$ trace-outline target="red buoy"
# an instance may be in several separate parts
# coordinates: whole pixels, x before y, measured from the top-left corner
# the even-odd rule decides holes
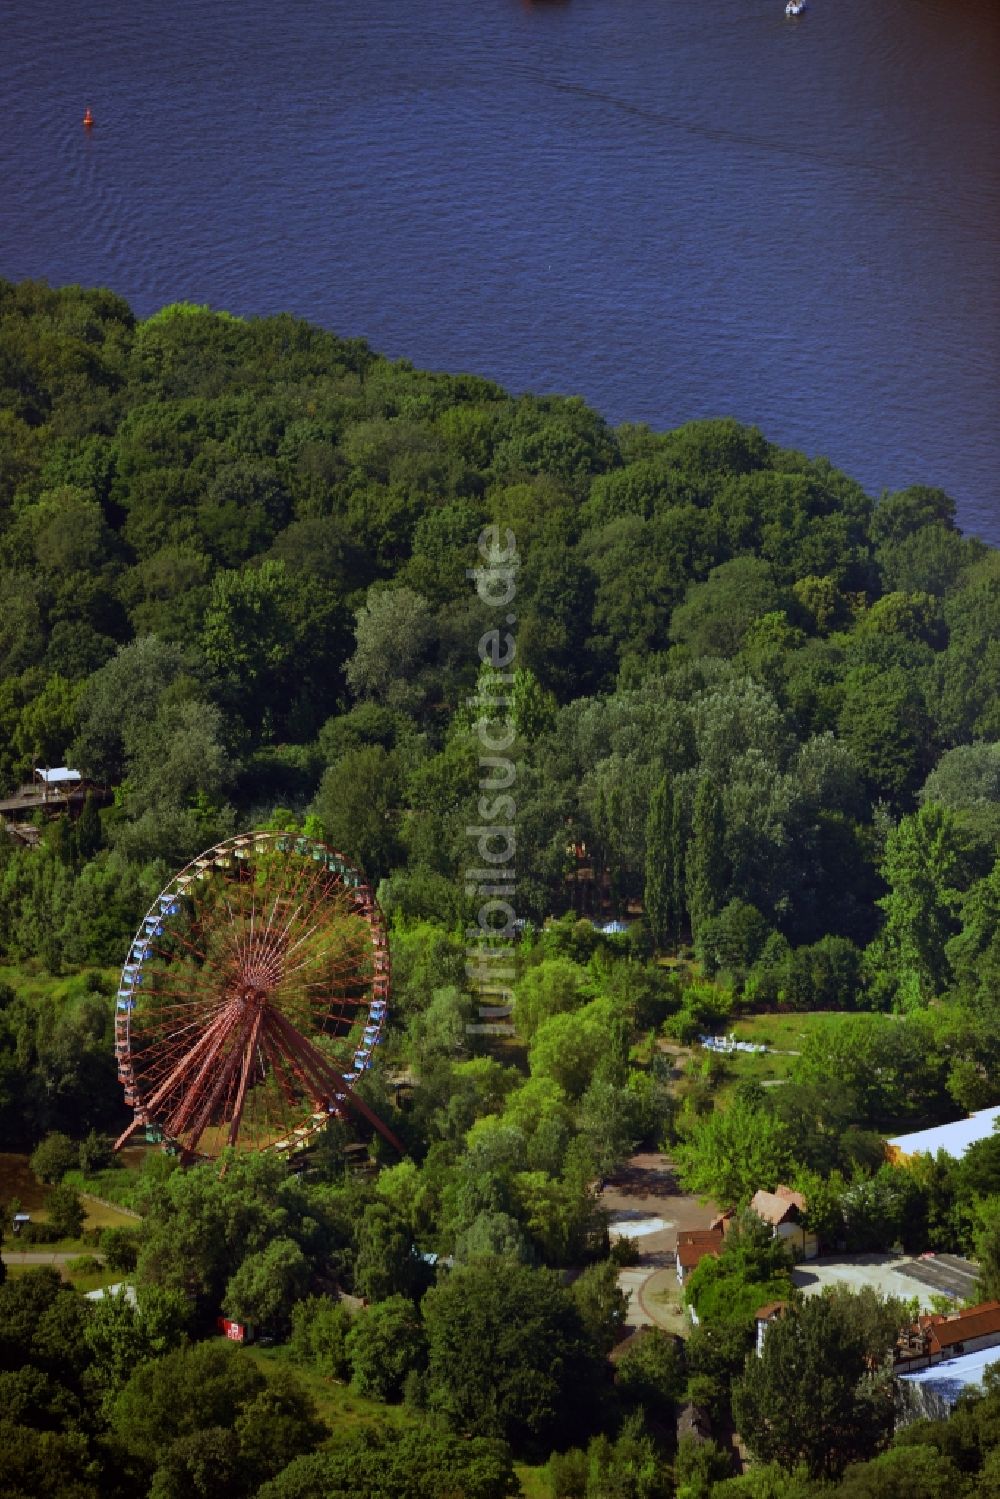
[[[94,123],[94,118],[91,110],[88,106],[83,117],[83,124],[85,128],[91,128]]]

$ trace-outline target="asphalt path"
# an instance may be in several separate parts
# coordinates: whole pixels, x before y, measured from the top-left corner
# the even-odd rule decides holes
[[[49,1252],[41,1251],[4,1251],[1,1256],[5,1264],[14,1265],[49,1265],[66,1264],[82,1257],[95,1258],[103,1264],[103,1259],[100,1254],[84,1248],[74,1251]]]

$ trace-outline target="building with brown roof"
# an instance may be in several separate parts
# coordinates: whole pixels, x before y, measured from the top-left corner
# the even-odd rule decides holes
[[[937,1314],[923,1316],[898,1339],[894,1356],[894,1370],[897,1374],[926,1367],[939,1362],[1000,1345],[1000,1301],[990,1301],[946,1315]]]
[[[705,1230],[683,1230],[678,1233],[676,1260],[677,1278],[680,1285],[684,1285],[689,1274],[706,1255],[717,1256],[722,1248],[725,1235],[722,1226]]]
[[[806,1228],[803,1221],[806,1210],[806,1199],[802,1194],[784,1185],[778,1185],[774,1192],[759,1190],[750,1201],[750,1209],[772,1228],[773,1236],[782,1238],[799,1258],[808,1259],[816,1258],[819,1252],[819,1242],[817,1236]]]
[[[756,1342],[756,1352],[759,1357],[763,1350],[764,1341],[769,1327],[773,1321],[784,1314],[790,1304],[787,1300],[777,1300],[760,1307],[755,1314]]]

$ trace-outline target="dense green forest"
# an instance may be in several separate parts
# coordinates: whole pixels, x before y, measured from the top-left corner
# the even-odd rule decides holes
[[[426,373],[288,317],[246,321],[181,303],[142,322],[111,292],[0,284],[0,796],[45,766],[72,765],[99,789],[78,817],[41,820],[38,847],[0,838],[0,1132],[5,1148],[29,1151],[69,1215],[85,1181],[141,1212],[140,1228],[109,1231],[104,1251],[137,1281],[139,1302],[87,1304],[45,1271],[0,1286],[0,1372],[8,1494],[491,1499],[520,1492],[512,1461],[530,1462],[553,1499],[999,1494],[995,1389],[945,1422],[892,1431],[891,1406],[873,1374],[898,1308],[810,1300],[771,1335],[838,1352],[840,1433],[776,1440],[768,1361],[745,1368],[755,1307],[790,1286],[787,1262],[749,1220],[693,1286],[703,1322],[683,1345],[652,1331],[609,1364],[625,1313],[597,1186],[641,1142],[670,1147],[685,1187],[734,1209],[783,1180],[806,1193],[812,1228],[850,1249],[939,1249],[978,1255],[983,1295],[1000,1292],[1000,1154],[988,1140],[959,1162],[885,1165],[883,1136],[1000,1102],[1000,553],[960,533],[946,493],[920,485],[874,500],[846,475],[725,419],[664,432],[607,424],[578,399],[511,395],[479,378]],[[126,1123],[112,1055],[114,974],[141,915],[174,868],[235,830],[304,827],[364,866],[392,926],[393,1026],[364,1090],[407,1146],[402,1162],[372,1141],[373,1172],[345,1170],[346,1126],[329,1127],[301,1176],[277,1158],[185,1169],[159,1154],[134,1173],[107,1165],[103,1141]],[[478,918],[476,830],[500,817],[516,834],[517,949],[510,1037],[478,1035],[465,932]],[[779,1089],[733,1078],[712,1058],[673,1085],[661,1038],[683,1045],[741,1014],[826,1012]],[[302,1375],[340,1381],[406,1419],[393,1436],[322,1424]],[[686,1395],[741,1430],[760,1466],[734,1479],[721,1446],[674,1445],[673,1403]],[[484,808],[481,724],[509,719],[510,808]],[[267,1358],[201,1341],[220,1310],[267,1327],[280,1346]],[[484,532],[511,541],[509,610],[476,592]],[[594,928],[610,915],[629,918],[621,935]],[[482,649],[500,624],[508,657]]]

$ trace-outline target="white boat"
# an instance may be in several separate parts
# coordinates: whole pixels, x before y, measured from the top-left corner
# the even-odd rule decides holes
[[[785,12],[786,16],[799,16],[806,8],[806,0],[787,0],[785,7]]]

